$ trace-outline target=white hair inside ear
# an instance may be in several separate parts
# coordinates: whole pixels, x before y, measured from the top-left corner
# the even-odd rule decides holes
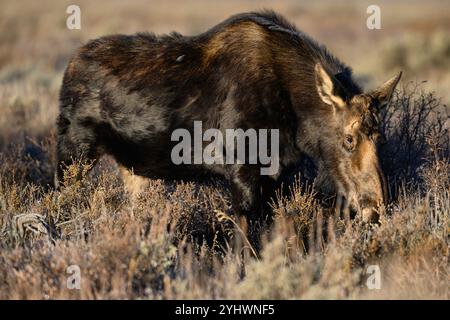
[[[335,90],[335,82],[333,79],[323,67],[319,62],[315,66],[316,83],[317,91],[319,95],[323,102],[329,105],[339,108],[343,107],[345,104],[344,100],[339,96],[334,94]]]

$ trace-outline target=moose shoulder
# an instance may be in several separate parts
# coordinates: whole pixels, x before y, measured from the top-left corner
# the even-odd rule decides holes
[[[351,70],[320,45],[275,13],[266,11],[261,13],[247,13],[234,16],[200,35],[188,37],[175,33],[164,37],[142,32],[133,36],[117,35],[104,37],[91,41],[79,49],[66,69],[60,94],[60,114],[58,120],[58,179],[62,180],[64,165],[70,165],[74,159],[95,160],[105,153],[110,154],[123,166],[144,177],[171,179],[190,179],[212,174],[224,176],[231,182],[233,211],[246,215],[253,226],[263,217],[264,207],[284,169],[298,161],[301,153],[307,154],[315,160],[319,169],[318,185],[324,190],[338,195],[337,210],[354,210],[369,218],[385,200],[384,176],[378,162],[376,143],[379,136],[379,111],[389,100],[401,74],[388,81],[378,89],[366,95],[352,79]],[[261,163],[248,163],[250,151],[242,161],[234,163],[194,161],[190,163],[173,163],[171,156],[176,143],[172,135],[175,130],[182,129],[194,136],[194,123],[201,123],[202,131],[214,129],[226,136],[226,129],[240,129],[244,132],[277,129],[278,138],[277,170],[269,175],[261,175]],[[244,144],[251,150],[251,139],[246,139]]]

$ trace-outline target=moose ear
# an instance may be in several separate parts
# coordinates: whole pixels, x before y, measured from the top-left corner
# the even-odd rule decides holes
[[[393,93],[402,76],[402,72],[401,71],[395,76],[387,81],[382,85],[371,93],[370,94],[377,108],[381,108],[385,106],[389,103]]]
[[[338,108],[342,108],[345,104],[345,103],[342,97],[344,92],[342,86],[339,82],[335,77],[330,75],[323,67],[319,62],[315,66],[315,75],[317,91],[319,95],[323,102],[329,105],[334,106]]]

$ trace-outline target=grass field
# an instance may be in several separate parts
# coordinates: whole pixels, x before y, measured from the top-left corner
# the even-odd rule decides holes
[[[444,1],[378,1],[382,11],[382,30],[368,30],[365,23],[369,1],[322,1],[306,4],[296,1],[118,1],[76,1],[81,8],[82,30],[67,30],[66,24],[68,1],[18,1],[1,0],[0,9],[0,299],[137,299],[261,299],[449,299],[450,213],[449,117],[450,87],[450,6]],[[383,129],[388,139],[381,151],[383,166],[388,178],[392,202],[386,206],[380,225],[366,225],[357,219],[349,223],[335,217],[315,199],[314,181],[294,178],[291,195],[283,195],[274,201],[275,222],[271,231],[264,235],[261,257],[256,258],[245,237],[245,223],[234,216],[227,187],[223,180],[204,183],[172,183],[159,180],[123,181],[115,161],[106,157],[80,181],[75,181],[76,167],[68,168],[65,187],[57,192],[51,187],[55,168],[55,120],[58,113],[58,92],[66,63],[76,48],[89,39],[107,34],[146,31],[165,33],[175,30],[185,34],[202,32],[232,14],[269,7],[285,15],[301,29],[323,43],[342,60],[352,66],[358,80],[369,89],[403,69],[405,77],[390,106],[383,115]],[[68,266],[80,266],[81,284],[79,291],[67,289]],[[381,289],[371,291],[366,285],[372,265],[378,266],[381,274]]]

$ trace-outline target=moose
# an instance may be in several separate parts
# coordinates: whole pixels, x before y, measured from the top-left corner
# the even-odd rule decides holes
[[[377,144],[382,137],[380,130],[380,110],[388,104],[401,77],[401,72],[371,92],[365,93],[352,77],[352,70],[329,52],[325,47],[297,29],[283,17],[271,11],[237,14],[199,35],[184,36],[176,32],[160,36],[150,33],[138,33],[134,35],[111,35],[92,40],[78,50],[66,68],[60,93],[60,112],[57,122],[57,182],[64,178],[64,168],[78,159],[93,162],[104,154],[112,155],[121,166],[133,171],[136,175],[152,179],[189,180],[216,175],[224,177],[230,184],[233,212],[246,216],[250,226],[260,224],[267,213],[266,203],[272,197],[284,171],[298,162],[302,155],[312,157],[318,169],[316,186],[322,190],[337,195],[336,209],[340,211],[351,210],[370,222],[387,199],[386,183],[377,154]],[[176,143],[172,138],[173,131],[181,128],[193,133],[194,123],[201,121],[202,130],[215,129],[224,132],[228,129],[277,129],[279,142],[278,170],[270,175],[260,175],[261,164],[237,163],[173,163],[170,154]]]

